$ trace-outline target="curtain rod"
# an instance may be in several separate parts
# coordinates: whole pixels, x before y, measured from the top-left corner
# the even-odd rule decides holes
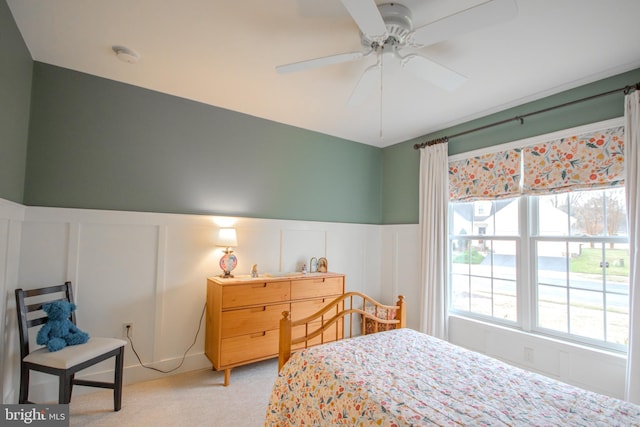
[[[620,88],[579,99],[539,110],[492,123],[479,127],[458,133],[452,135],[434,139],[421,143],[416,143],[413,147],[417,150],[429,146],[449,141],[449,139],[469,134],[513,121],[520,121],[520,124],[524,124],[524,119],[528,117],[575,104],[622,91],[627,94],[634,90],[640,90],[640,81],[634,85],[630,85]]]

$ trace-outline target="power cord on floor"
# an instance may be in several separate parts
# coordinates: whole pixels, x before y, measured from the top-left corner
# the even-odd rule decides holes
[[[130,330],[130,326],[127,326],[126,332],[126,336],[131,345],[131,348],[137,359],[142,367],[162,373],[170,373],[175,371],[180,368],[183,364],[186,358],[188,351],[196,344],[199,333],[201,329],[202,322],[206,309],[206,304],[205,302],[200,318],[198,326],[195,337],[193,342],[187,349],[184,353],[181,361],[179,365],[172,369],[168,370],[163,370],[150,366],[145,365],[142,361],[134,346],[133,341],[129,334]]]

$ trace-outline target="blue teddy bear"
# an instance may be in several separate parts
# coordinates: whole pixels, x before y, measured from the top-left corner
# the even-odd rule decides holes
[[[39,331],[36,338],[37,345],[46,345],[49,351],[54,352],[59,350],[69,345],[73,345],[86,343],[89,339],[89,335],[78,328],[70,321],[70,313],[76,309],[76,305],[67,301],[54,301],[54,302],[43,304],[42,309],[48,314],[48,320]]]

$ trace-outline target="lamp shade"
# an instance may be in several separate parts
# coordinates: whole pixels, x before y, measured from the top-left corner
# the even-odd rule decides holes
[[[218,234],[216,242],[216,246],[225,247],[237,247],[237,237],[235,228],[220,228]]]

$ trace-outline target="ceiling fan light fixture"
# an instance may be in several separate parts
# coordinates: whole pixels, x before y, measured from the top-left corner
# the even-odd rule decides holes
[[[381,42],[376,39],[370,37],[365,33],[361,31],[361,42],[363,46],[372,47],[375,51],[378,47],[389,46],[401,46],[405,44],[405,40],[411,32],[413,27],[412,22],[412,15],[410,10],[406,7],[397,3],[389,3],[378,6],[378,10],[386,28],[387,33],[387,37]]]

